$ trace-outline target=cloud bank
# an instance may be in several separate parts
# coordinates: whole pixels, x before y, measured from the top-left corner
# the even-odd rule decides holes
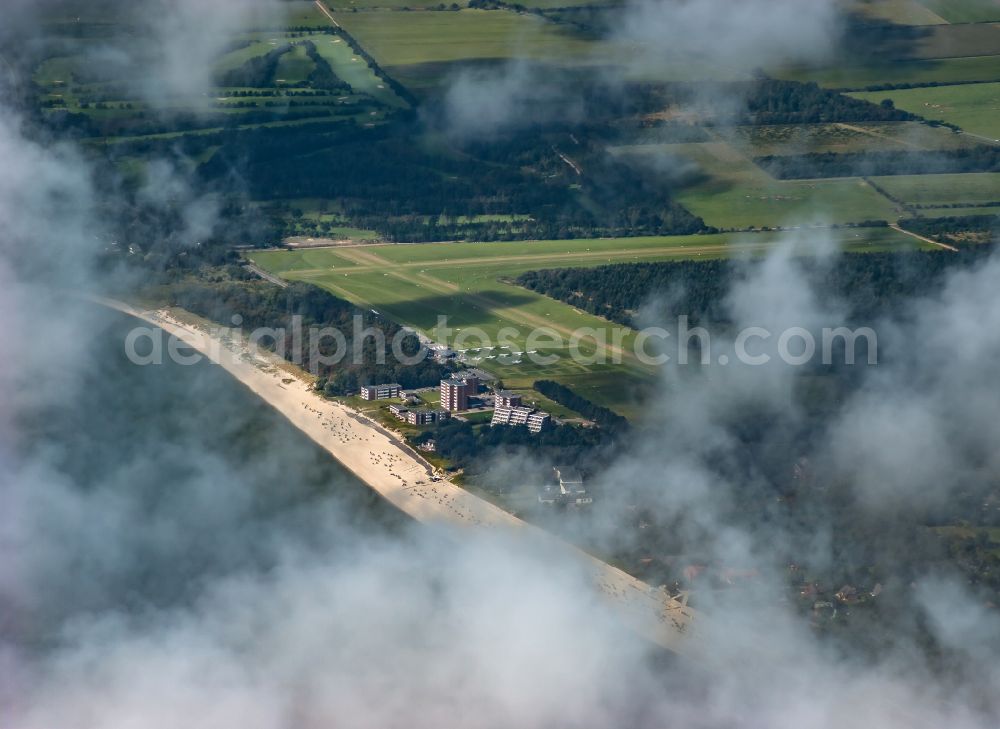
[[[724,0],[630,0],[621,7],[615,7],[602,22],[601,39],[581,72],[571,76],[556,58],[545,64],[510,61],[474,69],[464,68],[451,75],[441,101],[441,111],[428,117],[429,124],[460,139],[489,138],[499,133],[552,122],[573,123],[587,118],[580,87],[581,83],[595,83],[606,94],[627,94],[627,84],[639,80],[652,83],[702,78],[721,80],[745,79],[755,70],[785,64],[817,63],[831,58],[841,42],[845,15],[840,0],[745,0],[735,3]],[[697,89],[696,103],[711,108],[737,106],[741,100],[721,97],[717,92]]]
[[[777,64],[824,60],[836,49],[841,28],[842,4],[836,0],[744,0],[735,4],[724,0],[631,0],[626,5],[612,34],[613,39],[638,44],[638,64],[648,64],[652,70],[665,59],[705,59],[719,65],[735,67],[747,70]]]
[[[349,489],[347,477],[329,478],[296,440],[269,427],[258,433],[253,413],[207,373],[138,372],[108,365],[108,321],[52,291],[102,289],[91,264],[105,245],[93,165],[81,151],[27,135],[16,112],[5,106],[0,116],[0,317],[18,345],[0,360],[0,500],[0,704],[0,727],[330,727],[542,727],[673,726],[832,729],[854,721],[884,729],[938,727],[990,729],[998,724],[998,618],[969,587],[947,576],[928,576],[915,587],[912,606],[899,612],[899,636],[876,660],[843,655],[828,647],[784,599],[783,561],[793,538],[821,561],[835,538],[830,523],[811,522],[801,535],[733,523],[730,508],[764,475],[742,468],[746,453],[730,422],[739,407],[797,422],[794,373],[782,368],[712,370],[704,376],[664,370],[662,419],[651,421],[603,475],[608,490],[633,485],[685,539],[704,544],[710,558],[760,574],[755,590],[698,594],[705,651],[700,661],[682,662],[639,642],[610,616],[576,567],[511,538],[402,527],[383,533],[364,520],[358,507],[334,497],[311,502],[311,488]],[[924,341],[918,357],[901,357],[878,369],[834,415],[814,456],[872,514],[888,519],[899,502],[947,497],[949,485],[995,474],[996,405],[991,374],[1000,345],[994,286],[1000,270],[996,261],[958,276],[885,327],[891,344]],[[841,317],[808,282],[796,253],[801,241],[746,269],[728,298],[736,322],[778,327]],[[928,634],[964,660],[943,678],[918,644]],[[629,514],[611,499],[593,535],[612,543]],[[153,171],[173,200],[195,200],[171,167]],[[192,30],[200,15],[181,10],[172,32]],[[761,446],[780,451],[785,431],[775,426]],[[197,232],[205,225],[199,213],[182,224]],[[218,455],[230,441],[244,443],[244,451]]]

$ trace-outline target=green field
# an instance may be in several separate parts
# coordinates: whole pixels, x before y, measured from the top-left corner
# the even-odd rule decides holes
[[[613,148],[617,155],[636,155],[646,159],[654,155],[666,155],[668,159],[678,158],[694,164],[708,175],[707,179],[679,191],[675,198],[693,213],[703,218],[707,224],[718,228],[737,229],[817,224],[848,223],[872,220],[894,220],[900,216],[894,204],[860,179],[852,178],[783,181],[772,178],[733,147],[721,142],[665,145],[641,145]]]
[[[408,9],[431,9],[443,12],[453,12],[451,0],[444,2],[440,0],[326,0],[325,4],[332,10],[340,12],[345,11],[401,10]],[[551,9],[556,8],[581,7],[591,5],[598,5],[604,7],[615,4],[618,0],[525,0],[519,4],[527,8]],[[461,8],[467,7],[468,0],[456,3]],[[445,9],[439,8],[443,4]]]
[[[901,216],[895,205],[862,180],[855,178],[847,178],[831,180],[746,182],[740,179],[715,178],[678,194],[678,201],[709,224],[721,228],[753,228],[806,225],[855,223],[873,220],[894,221]]]
[[[964,148],[978,144],[974,140],[942,127],[934,127],[918,122],[897,122],[875,123],[852,123],[744,126],[736,128],[726,139],[744,154],[752,157],[772,155],[818,153],[853,153],[891,149],[935,150]]]
[[[322,236],[309,235],[306,231],[292,233],[295,235],[300,235],[315,238],[319,237],[336,241],[343,241],[348,240],[356,242],[368,242],[377,241],[381,238],[376,231],[366,229],[356,228],[345,225],[333,225],[329,230],[324,232]],[[336,219],[330,215],[331,222]],[[321,219],[327,219],[326,215]]]
[[[215,64],[215,71],[222,72],[237,68],[252,58],[264,55],[283,43],[285,39],[280,35],[274,35],[266,38],[252,40],[248,45],[230,52],[221,57]]]
[[[891,176],[874,178],[875,182],[895,197],[912,204],[934,206],[965,204],[1000,203],[1000,173],[971,173],[965,174],[920,175],[908,176]]]
[[[885,20],[904,25],[924,25],[943,24],[949,22],[925,5],[917,0],[869,0],[866,2],[857,4],[858,11],[867,17]]]
[[[330,22],[328,18],[316,8],[314,3],[308,3],[303,0],[301,2],[285,3],[285,26],[292,27],[325,28],[330,26]]]
[[[412,90],[418,91],[436,86],[459,68],[471,64],[517,60],[551,64],[560,67],[583,67],[614,66],[628,81],[653,82],[705,80],[747,80],[753,69],[720,65],[714,57],[694,58],[678,55],[670,59],[659,58],[656,65],[629,63],[635,58],[635,49],[612,38],[596,39],[576,30],[572,23],[557,23],[535,14],[492,10],[464,9],[460,11],[441,12],[376,10],[335,13],[336,19],[376,60],[391,75]],[[561,0],[550,0],[559,7],[575,4]]]
[[[957,125],[967,132],[986,137],[992,140],[1000,140],[1000,83],[987,83],[900,90],[880,92],[852,93],[851,96],[876,103],[886,98],[891,98],[897,107],[929,119],[942,121]]]
[[[1000,27],[994,24],[955,24],[926,26],[921,29],[923,33],[909,45],[905,52],[904,59],[926,59],[959,58],[978,56],[988,57],[1000,53]]]
[[[293,49],[281,57],[275,72],[274,81],[280,85],[294,85],[304,83],[315,68],[315,64],[307,54],[304,45],[295,45]]]
[[[336,19],[383,67],[389,67],[489,59],[512,59],[560,60],[588,59],[601,45],[575,35],[566,28],[529,14],[465,9],[458,12],[406,12],[378,11],[335,14]]]
[[[918,211],[920,216],[929,218],[944,217],[975,216],[987,215],[1000,216],[1000,202],[997,205],[969,207],[942,207],[922,208]]]
[[[138,66],[107,64],[96,78],[89,60],[101,41],[90,37],[68,40],[59,49],[74,51],[41,59],[31,76],[39,91],[39,98],[49,106],[48,114],[63,110],[85,115],[109,131],[92,137],[112,142],[141,139],[160,140],[220,131],[224,124],[239,128],[306,126],[318,120],[351,119],[368,127],[382,122],[393,110],[408,106],[340,37],[312,31],[257,30],[234,34],[232,48],[215,59],[211,71],[214,76],[231,71],[288,43],[293,49],[282,55],[265,89],[220,87],[213,96],[173,97],[159,106],[179,115],[196,111],[205,122],[202,128],[160,132],[157,124],[142,121],[148,117],[149,102],[137,94],[131,82]],[[311,40],[336,74],[358,93],[332,93],[321,90],[307,99],[296,99],[297,89],[308,87],[307,81],[315,66],[302,41]],[[332,25],[312,4],[294,9],[298,23],[313,15],[318,21],[315,27]],[[344,226],[345,237],[355,238],[348,224]],[[380,109],[371,100],[383,105]],[[240,123],[245,115],[249,121]]]
[[[348,44],[342,39],[336,36],[318,35],[310,38],[316,46],[318,52],[330,65],[336,75],[351,86],[358,93],[364,93],[392,106],[401,107],[406,105],[372,70],[362,58],[356,55]]]
[[[334,12],[352,11],[395,10],[399,11],[405,8],[412,9],[419,9],[438,8],[442,0],[326,0],[325,5]],[[451,6],[451,0],[444,5]],[[464,7],[467,3],[462,2],[460,6]]]
[[[558,358],[551,364],[505,361],[501,351],[469,353],[470,363],[496,373],[511,388],[529,388],[534,380],[548,377],[565,383],[587,397],[627,415],[633,415],[642,407],[634,394],[638,386],[651,384],[653,372],[632,355],[633,332],[623,332],[619,347],[610,332],[601,347],[583,339],[579,350],[587,357],[605,356],[607,363],[574,361],[566,349],[572,333],[586,327],[608,332],[609,322],[507,282],[521,273],[542,268],[592,266],[616,262],[656,261],[759,254],[771,248],[777,240],[776,234],[750,234],[739,236],[688,236],[649,238],[357,246],[290,251],[261,251],[248,254],[256,264],[287,279],[311,282],[362,307],[372,309],[430,335],[442,315],[454,332],[449,343],[461,349],[475,349],[483,344],[470,330],[481,330],[497,345],[505,328],[511,352],[535,350]],[[914,240],[889,229],[825,231],[853,251],[913,247]],[[530,332],[546,327],[562,341],[528,341]],[[454,341],[456,336],[471,337],[463,343]]]
[[[841,88],[862,90],[867,87],[888,84],[927,84],[931,83],[950,84],[986,81],[1000,81],[1000,55],[907,61],[873,62],[861,65],[841,64],[824,68],[786,68],[773,71],[775,77],[789,80],[814,81],[827,88]]]
[[[45,86],[57,84],[62,85],[68,83],[71,79],[70,75],[81,59],[77,57],[55,57],[46,60],[37,68],[33,76],[33,82]]]
[[[921,0],[922,4],[950,23],[973,23],[991,21],[1000,21],[1000,4],[994,0]]]
[[[989,552],[1000,559],[1000,527],[982,527],[962,525],[930,527],[933,532],[948,541],[984,539],[989,543]]]

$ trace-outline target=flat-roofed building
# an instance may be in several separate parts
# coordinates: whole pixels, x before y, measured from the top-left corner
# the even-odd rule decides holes
[[[408,410],[405,415],[406,422],[412,425],[427,425],[446,420],[450,418],[450,413],[445,410]]]
[[[440,400],[442,408],[452,412],[467,410],[470,391],[470,386],[467,381],[453,378],[449,379],[441,380],[440,387]]]
[[[521,407],[523,403],[522,395],[508,390],[501,390],[494,393],[494,401],[495,407],[501,407],[510,408]]]
[[[465,382],[468,388],[468,393],[470,397],[479,393],[482,380],[477,373],[470,370],[466,371],[461,371],[457,372],[453,375],[453,379]]]
[[[412,409],[400,404],[391,404],[389,408],[390,413],[400,420],[408,423],[412,425],[426,425],[449,419],[451,415],[447,410],[437,409],[433,410],[421,409]]]
[[[385,383],[387,384],[369,385],[361,386],[361,397],[365,400],[374,400],[389,399],[399,397],[402,389],[398,383]]]
[[[539,433],[549,424],[551,419],[549,414],[544,412],[525,407],[496,407],[491,422],[491,427],[502,426],[526,426],[531,433]]]

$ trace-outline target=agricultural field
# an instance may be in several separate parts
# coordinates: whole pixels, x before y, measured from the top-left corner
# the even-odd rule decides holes
[[[335,14],[336,19],[383,65],[390,68],[417,64],[509,58],[558,60],[584,56],[593,51],[593,43],[535,16],[504,12],[466,9],[456,12],[439,12],[413,13],[381,11]]]
[[[909,176],[895,176],[874,178],[874,182],[894,196],[910,204],[929,207],[937,207],[957,205],[980,205],[990,203],[1000,204],[1000,173],[973,173],[968,174],[915,175]]]
[[[873,220],[896,220],[901,213],[892,202],[881,196],[863,180],[851,178],[833,180],[787,181],[763,180],[757,183],[746,177],[736,175],[730,178],[718,176],[707,182],[680,192],[677,200],[715,227],[740,229],[784,226],[855,223]]]
[[[351,48],[342,38],[335,36],[322,36],[313,39],[318,52],[330,65],[336,75],[349,84],[356,93],[368,95],[387,105],[394,107],[403,107],[407,104],[395,94]]]
[[[897,107],[933,120],[937,120],[957,125],[968,133],[982,136],[992,140],[1000,140],[1000,83],[985,83],[879,92],[851,93],[853,97],[877,103],[885,98],[891,99]]]
[[[970,207],[935,207],[921,208],[917,210],[919,216],[928,218],[987,215],[1000,216],[1000,202],[996,205]]]
[[[949,23],[978,23],[992,21],[1000,21],[1000,4],[993,0],[919,0],[922,4]]]
[[[318,10],[313,3],[298,2],[288,4],[289,7],[285,9],[285,26],[293,28],[302,28],[323,29],[330,27],[330,21],[323,13]]]
[[[732,146],[722,142],[667,145],[641,145],[615,148],[615,154],[636,155],[646,159],[658,155],[679,165],[693,165],[705,175],[695,183],[681,188],[677,193],[677,200],[711,226],[728,229],[740,229],[799,225],[855,223],[873,220],[894,220],[900,216],[894,204],[860,179],[808,180],[783,181],[773,179]]]
[[[288,234],[291,239],[289,244],[309,245],[313,238],[323,238],[329,242],[337,241],[369,242],[378,240],[379,236],[376,231],[351,227],[337,207],[324,200],[307,199],[285,201],[279,206],[274,206],[273,211],[292,221]],[[295,241],[294,237],[300,237],[306,240]]]
[[[356,119],[370,125],[407,106],[364,59],[357,55],[343,38],[335,34],[332,22],[312,3],[288,4],[286,17],[250,16],[247,27],[235,29],[224,49],[213,62],[210,72],[218,87],[218,96],[172,94],[151,100],[134,81],[146,64],[156,62],[139,37],[118,40],[130,59],[128,64],[112,53],[108,62],[96,67],[91,60],[117,26],[107,23],[88,35],[69,35],[53,45],[52,56],[41,50],[32,77],[39,90],[39,101],[50,116],[65,113],[84,115],[91,123],[82,136],[113,141],[144,139],[152,141],[215,132],[223,128],[246,129],[303,125],[311,120]],[[318,67],[305,48],[308,41],[314,44],[320,56],[344,85],[325,77],[323,88],[313,89],[310,80]],[[172,123],[146,121],[150,107],[168,111],[176,117]],[[262,29],[273,22],[280,27]]]
[[[949,22],[931,9],[928,5],[917,0],[867,0],[854,4],[858,12],[866,17],[874,19],[887,20],[897,24],[918,26],[925,25],[945,24]]]
[[[441,315],[453,330],[451,343],[458,349],[470,349],[468,362],[500,376],[508,387],[527,389],[535,379],[546,378],[563,382],[585,397],[629,416],[638,405],[627,395],[650,382],[651,372],[631,354],[634,334],[623,330],[619,347],[610,333],[601,347],[585,339],[580,343],[580,352],[592,358],[592,364],[571,360],[567,348],[572,332],[584,328],[607,329],[606,321],[507,282],[521,273],[542,268],[596,266],[614,262],[673,260],[758,254],[771,248],[779,238],[776,234],[749,234],[740,236],[709,235],[654,238],[362,246],[289,251],[260,251],[247,254],[256,264],[284,278],[314,283],[341,297],[433,336]],[[849,250],[909,249],[918,244],[911,238],[887,228],[829,231]],[[483,344],[470,329],[482,330],[493,342],[507,343],[510,349],[487,352],[472,351]],[[551,364],[538,364],[506,353],[535,351],[557,358]],[[531,343],[527,338],[532,329],[548,328],[561,340],[560,344],[544,337]]]
[[[452,2],[442,2],[442,0],[325,0],[325,5],[335,12],[354,11],[367,11],[388,10],[405,11],[409,9],[432,9],[436,11],[453,12],[468,6],[468,0],[456,3],[454,8]],[[547,10],[557,8],[585,7],[590,5],[605,7],[617,4],[621,0],[526,0],[520,4],[527,8]]]
[[[148,104],[121,92],[120,78],[78,80],[74,74],[87,49],[71,45],[39,64],[34,75],[53,111],[81,112],[104,133],[89,138],[115,142],[183,140],[227,130],[300,128],[315,141],[275,159],[262,159],[256,170],[275,169],[275,186],[263,186],[253,194],[253,209],[280,222],[278,238],[295,243],[497,239],[628,234],[633,221],[665,213],[649,207],[618,228],[599,229],[596,224],[538,229],[546,210],[564,210],[577,203],[592,212],[601,181],[568,170],[562,153],[578,144],[583,167],[599,170],[605,156],[635,169],[654,162],[678,178],[662,197],[676,202],[671,227],[687,216],[693,226],[634,229],[631,234],[689,232],[704,226],[732,231],[896,220],[923,204],[928,211],[991,202],[958,192],[922,204],[903,197],[908,209],[878,191],[895,189],[892,180],[872,186],[860,177],[778,181],[751,161],[769,155],[961,149],[982,142],[970,136],[912,121],[713,126],[695,117],[678,139],[658,139],[674,127],[646,122],[662,112],[601,122],[616,130],[611,141],[579,143],[564,132],[530,141],[532,152],[518,152],[520,141],[487,152],[478,167],[443,134],[403,122],[414,96],[435,88],[457,70],[520,59],[568,68],[601,64],[609,68],[630,57],[625,48],[569,22],[553,22],[551,8],[571,7],[569,0],[538,0],[539,14],[502,10],[402,10],[440,5],[398,0],[344,0],[326,3],[348,35],[342,35],[316,4],[290,3],[282,29],[249,28],[236,35],[213,65],[212,74],[230,79],[214,98],[170,101],[178,115],[200,108],[191,128],[153,128],[138,122]],[[877,49],[863,67],[784,72],[831,87],[983,79],[998,82],[853,94],[876,105],[890,97],[898,107],[933,119],[926,109],[940,107],[940,117],[979,135],[995,128],[1000,68],[999,52],[997,25],[956,25],[959,4],[893,0],[869,0],[860,9],[871,18],[914,28],[905,59],[881,59]],[[656,84],[669,80],[748,79],[749,68],[737,71],[695,60],[673,67],[667,61],[651,75],[638,64],[622,78]],[[398,173],[392,181],[357,172],[369,197],[362,200],[358,188],[323,179],[342,162],[360,171],[381,147],[380,165],[391,159]],[[331,121],[393,130],[386,142],[342,144],[351,134],[328,128]],[[432,197],[449,203],[398,208],[408,185],[431,186],[447,181]],[[323,60],[346,86],[309,87]],[[197,147],[195,155],[203,166],[219,154],[220,142],[214,138]],[[117,164],[135,180],[142,161],[122,154]],[[494,174],[501,189],[480,191],[484,174]],[[645,238],[631,238],[625,249],[645,251]],[[537,185],[530,196],[508,197],[528,184]],[[312,169],[303,183],[295,181],[300,164]],[[233,84],[243,74],[256,72],[255,83]],[[392,139],[405,139],[406,153],[393,148]],[[306,42],[314,44],[320,60],[310,57]],[[958,45],[968,57],[950,58]],[[417,103],[434,102],[430,94],[418,96]],[[609,217],[624,203],[613,200]],[[589,74],[568,75],[577,84]],[[702,250],[702,255],[724,255],[718,250]],[[452,191],[469,195],[459,203]]]
[[[924,26],[920,37],[910,44],[906,52],[906,57],[914,59],[929,59],[962,58],[978,56],[992,56],[1000,52],[1000,24],[950,24],[942,25]]]
[[[343,12],[389,10],[404,11],[404,9],[412,10],[437,9],[441,4],[441,0],[325,0],[324,4],[333,12]],[[450,6],[451,2],[446,2],[445,7]],[[464,7],[467,3],[462,2],[460,6]]]
[[[277,85],[297,85],[305,83],[315,68],[315,64],[306,53],[305,46],[296,44],[292,50],[281,57],[276,70],[274,80]]]
[[[555,24],[535,15],[498,11],[464,9],[456,12],[412,12],[378,11],[335,14],[337,21],[391,74],[406,85],[417,89],[435,86],[454,70],[455,65],[489,61],[523,60],[549,62],[560,65],[589,64],[614,61],[615,47],[609,43],[597,42],[572,33],[569,26]]]
[[[548,63],[560,67],[615,65],[629,81],[652,82],[703,80],[745,80],[751,77],[750,69],[721,65],[712,58],[659,58],[655,67],[629,63],[634,57],[634,48],[575,30],[572,22],[554,22],[547,17],[535,14],[467,9],[457,11],[433,12],[407,12],[380,10],[335,13],[336,20],[388,71],[415,92],[437,87],[460,67],[516,60]],[[527,3],[526,7],[569,7],[592,4],[559,0],[542,0],[538,3]],[[605,7],[611,3],[594,3]]]
[[[220,72],[230,71],[237,68],[253,58],[261,57],[276,47],[279,43],[280,34],[270,34],[266,36],[253,36],[245,39],[246,45],[229,52],[217,60],[215,64],[215,71]]]
[[[868,123],[853,123],[743,126],[736,129],[725,139],[749,157],[818,153],[853,153],[891,149],[934,150],[957,149],[974,145],[975,141],[942,127],[933,127],[917,122],[900,122]]]
[[[814,81],[826,88],[858,90],[889,84],[952,84],[978,82],[1000,81],[1000,55],[985,55],[987,56],[951,58],[932,60],[874,61],[861,64],[844,63],[822,68],[790,68],[776,69],[772,72],[777,78],[801,81]]]

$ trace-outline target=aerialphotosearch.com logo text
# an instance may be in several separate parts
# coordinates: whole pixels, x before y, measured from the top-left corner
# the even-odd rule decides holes
[[[775,331],[758,325],[714,335],[704,326],[691,326],[688,316],[678,316],[674,327],[649,326],[638,330],[622,326],[585,327],[570,331],[545,326],[524,330],[509,325],[490,333],[479,327],[451,328],[446,316],[439,316],[437,325],[424,337],[407,328],[396,328],[390,338],[383,329],[366,323],[365,315],[356,314],[350,327],[304,327],[301,316],[292,316],[289,327],[259,327],[248,332],[241,329],[242,317],[234,315],[231,327],[210,327],[197,348],[157,327],[137,326],[125,337],[125,354],[136,365],[161,364],[167,359],[181,365],[197,364],[206,356],[215,363],[273,354],[315,373],[340,364],[385,364],[388,360],[404,365],[416,365],[428,358],[453,359],[470,365],[487,364],[551,366],[565,359],[584,365],[620,364],[634,361],[646,365],[730,365],[763,366],[777,361],[788,366],[878,364],[878,337],[872,328],[837,326],[809,328],[794,326]]]

